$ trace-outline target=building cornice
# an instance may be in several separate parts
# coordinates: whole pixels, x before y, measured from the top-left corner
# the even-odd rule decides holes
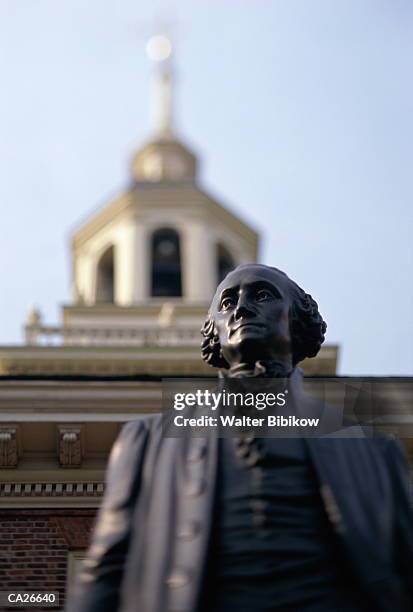
[[[72,237],[72,247],[74,251],[78,249],[98,232],[123,214],[143,214],[148,211],[165,208],[186,214],[191,210],[197,215],[207,215],[215,219],[219,219],[222,224],[231,229],[244,239],[257,251],[259,236],[256,230],[223,205],[211,195],[191,182],[159,184],[142,187],[139,183],[131,190],[125,192],[111,201],[103,208],[91,215],[74,233]]]
[[[165,298],[149,298],[143,305],[122,306],[111,304],[99,304],[87,306],[83,304],[68,304],[63,306],[63,322],[68,324],[73,316],[89,316],[91,315],[112,318],[115,316],[120,316],[126,320],[144,316],[149,316],[158,317],[162,310],[165,304]],[[205,317],[209,307],[209,303],[205,302],[197,303],[184,303],[181,298],[168,298],[167,303],[173,305],[175,317],[186,316],[197,317]],[[200,333],[199,337],[201,341]]]
[[[148,375],[161,376],[214,376],[217,372],[200,359],[199,347],[171,346],[154,347],[112,346],[24,346],[20,347],[0,347],[0,375],[39,375],[50,376],[69,375],[78,376],[97,375],[111,377]],[[317,358],[303,361],[302,366],[306,375],[335,375],[337,360],[337,345],[328,345],[322,348]]]
[[[107,204],[97,210],[93,211],[72,235],[72,248],[75,250],[82,246],[88,239],[101,229],[105,227],[117,217],[133,207],[133,195],[132,191],[126,191],[113,199]]]
[[[14,482],[0,483],[0,503],[2,510],[16,508],[23,510],[26,508],[84,508],[88,507],[93,508],[99,506],[103,495],[105,486],[103,481],[95,482],[77,481],[70,482]]]

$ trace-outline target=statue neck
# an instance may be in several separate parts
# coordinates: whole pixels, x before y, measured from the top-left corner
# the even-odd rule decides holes
[[[293,370],[292,365],[283,363],[273,360],[257,360],[254,364],[248,363],[239,363],[231,367],[226,375],[230,378],[257,377],[280,378],[286,378],[290,376]]]

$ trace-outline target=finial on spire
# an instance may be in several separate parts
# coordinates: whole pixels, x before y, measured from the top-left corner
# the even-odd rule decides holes
[[[41,325],[42,320],[42,316],[40,310],[36,306],[32,306],[29,311],[27,316],[26,323],[27,326],[37,326]]]
[[[173,94],[172,87],[173,83],[172,50],[172,44],[169,38],[164,34],[158,34],[150,38],[147,43],[146,50],[149,58],[157,64],[153,76],[153,85],[151,110],[152,114],[152,120],[155,131],[157,137],[169,139],[173,137]]]

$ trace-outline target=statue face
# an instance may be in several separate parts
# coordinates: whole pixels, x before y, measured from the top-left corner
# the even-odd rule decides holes
[[[219,337],[222,353],[229,365],[233,366],[239,363],[254,363],[259,359],[291,358],[291,340],[289,318],[291,299],[289,287],[289,279],[276,271],[264,266],[250,264],[231,272],[218,287],[212,303],[211,311]]]

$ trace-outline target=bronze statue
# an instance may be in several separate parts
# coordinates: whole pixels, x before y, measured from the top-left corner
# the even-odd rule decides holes
[[[297,364],[305,358],[316,356],[324,340],[326,325],[318,311],[317,303],[284,273],[277,269],[262,265],[247,264],[239,267],[228,275],[218,288],[212,302],[207,320],[202,330],[205,339],[202,345],[202,355],[205,361],[215,367],[228,369],[233,372],[235,367],[240,374],[243,370],[251,371],[258,360],[265,360],[280,373],[288,375]]]
[[[296,611],[305,612],[408,611],[413,607],[413,521],[412,496],[401,444],[393,439],[364,436],[355,438],[261,439],[253,435],[230,438],[184,436],[180,438],[165,438],[159,416],[142,418],[125,426],[114,447],[108,469],[107,488],[84,569],[69,609],[78,612],[230,612]],[[229,273],[217,289],[203,330],[202,357],[211,365],[222,369],[226,378],[288,378],[292,386],[299,389],[302,375],[296,366],[302,359],[316,355],[323,341],[326,328],[315,301],[281,271],[262,265],[243,265]]]

